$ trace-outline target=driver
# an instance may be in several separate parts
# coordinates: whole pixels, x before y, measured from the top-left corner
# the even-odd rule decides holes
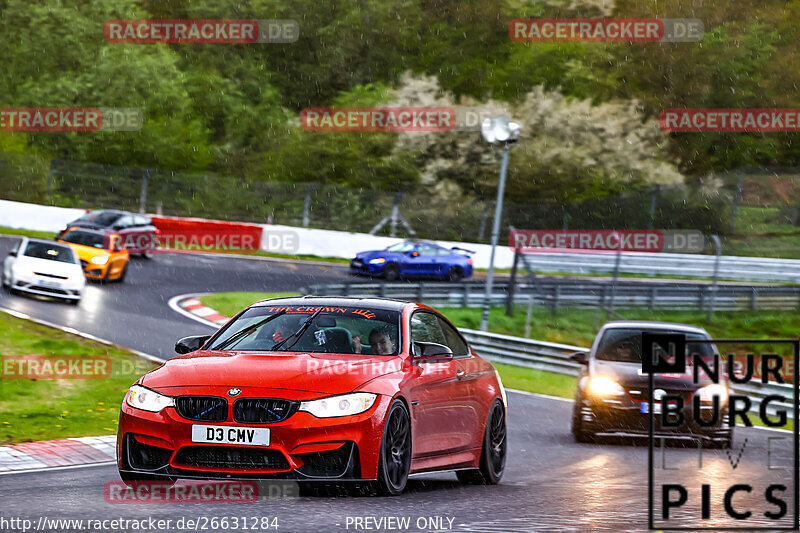
[[[395,344],[392,339],[392,336],[387,326],[382,326],[373,329],[368,336],[369,344],[373,355],[392,355],[395,351]],[[355,353],[361,353],[362,348],[359,335],[358,342],[354,342],[354,349]],[[354,336],[354,341],[357,339]]]
[[[616,350],[616,356],[617,360],[627,362],[636,362],[632,343],[628,342],[624,342],[617,345]]]

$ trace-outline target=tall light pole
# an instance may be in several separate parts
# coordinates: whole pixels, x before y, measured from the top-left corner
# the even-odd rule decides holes
[[[503,201],[507,170],[510,144],[518,140],[521,127],[518,123],[513,122],[506,116],[502,115],[494,118],[487,118],[482,122],[481,132],[484,139],[491,144],[502,143],[503,150],[500,173],[491,238],[491,250],[489,268],[487,276],[480,330],[488,331],[488,325],[494,273],[494,262],[496,247],[498,242],[501,223]]]

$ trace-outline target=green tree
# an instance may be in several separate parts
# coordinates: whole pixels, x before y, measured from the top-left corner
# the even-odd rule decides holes
[[[137,45],[108,43],[103,39],[102,28],[105,20],[123,18],[147,18],[132,0],[112,4],[89,2],[74,4],[52,1],[42,5],[16,0],[5,0],[0,8],[3,14],[0,20],[0,54],[6,59],[0,84],[5,106],[28,107],[131,107],[141,109],[144,119],[143,129],[132,132],[38,132],[29,134],[30,143],[59,158],[83,160],[120,165],[159,166],[172,169],[202,169],[210,163],[211,155],[205,128],[191,113],[191,101],[185,86],[186,78],[178,67],[178,57],[165,45]]]

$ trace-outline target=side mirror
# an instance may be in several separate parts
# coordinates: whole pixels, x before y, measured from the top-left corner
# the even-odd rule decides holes
[[[175,352],[179,354],[186,354],[197,350],[204,345],[206,341],[210,338],[210,335],[202,335],[198,336],[190,336],[182,338],[175,343]]]
[[[418,363],[434,363],[447,362],[453,360],[453,353],[450,348],[442,344],[425,342],[416,342],[415,345],[421,353],[414,356],[413,362]]]
[[[15,257],[17,256],[17,252],[13,250],[12,250],[8,252],[9,257],[10,256]]]
[[[569,358],[573,361],[583,365],[588,365],[588,352],[576,352],[571,354]]]

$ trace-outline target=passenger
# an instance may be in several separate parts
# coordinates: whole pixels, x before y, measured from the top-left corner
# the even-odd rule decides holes
[[[275,343],[281,342],[287,339],[299,329],[302,323],[302,319],[291,316],[289,317],[283,316],[285,317],[280,317],[275,320],[276,323],[270,336],[272,341]]]

